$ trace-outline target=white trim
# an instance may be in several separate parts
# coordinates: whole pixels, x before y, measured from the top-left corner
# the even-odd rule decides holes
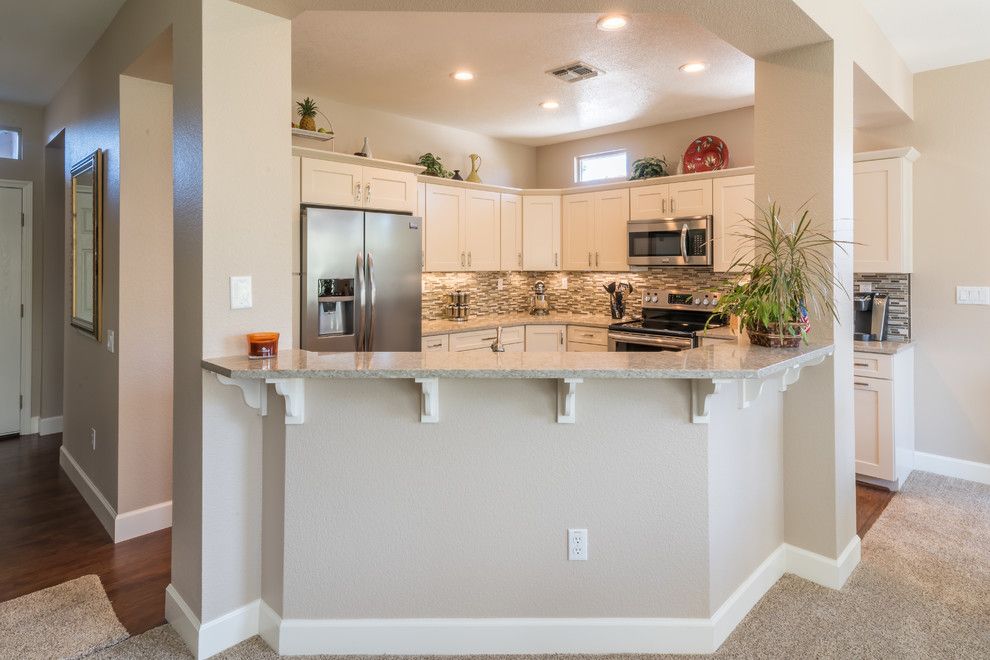
[[[990,484],[990,464],[982,463],[916,451],[914,455],[914,469],[942,475],[986,484]]]
[[[171,582],[166,588],[165,615],[166,619],[184,642],[189,650],[198,649],[199,639],[200,622]]]
[[[45,418],[41,418],[39,424],[39,431],[40,435],[44,436],[63,432],[63,418],[60,414],[60,416]]]
[[[16,188],[21,190],[24,223],[21,230],[21,301],[24,310],[20,326],[21,361],[20,388],[21,401],[20,420],[20,433],[24,435],[38,433],[38,418],[31,415],[32,397],[32,361],[33,313],[32,309],[33,297],[33,183],[29,181],[10,180],[0,179],[0,187]]]
[[[833,589],[840,589],[845,583],[851,573],[859,563],[861,555],[860,537],[855,534],[837,559],[832,559],[792,545],[784,544],[786,548],[786,572],[793,574],[808,580]]]
[[[920,156],[920,152],[913,147],[902,147],[891,149],[854,153],[854,162],[860,162],[896,158],[904,158],[910,162],[916,161]]]
[[[114,536],[114,523],[116,516],[116,511],[72,456],[64,444],[60,449],[59,465],[76,487],[112,539]]]
[[[167,501],[116,515],[115,520],[114,542],[117,543],[150,533],[172,527],[172,501]]]
[[[256,600],[203,624],[181,596],[172,583],[166,587],[166,599],[165,608],[166,618],[189,648],[197,660],[208,658],[257,634],[259,630],[259,622],[262,600]]]
[[[271,649],[277,649],[280,644],[280,629],[282,622],[280,615],[275,612],[265,601],[261,600],[259,610],[259,627],[258,634],[268,645]]]
[[[783,575],[786,569],[786,545],[782,544],[754,571],[711,617],[713,628],[714,650],[717,650],[756,604]]]

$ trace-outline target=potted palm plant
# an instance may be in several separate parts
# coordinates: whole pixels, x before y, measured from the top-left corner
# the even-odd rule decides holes
[[[799,217],[787,228],[782,220],[780,206],[771,201],[769,208],[758,208],[757,218],[745,219],[745,229],[737,234],[749,248],[733,262],[730,271],[742,273],[734,288],[721,296],[713,313],[717,315],[733,315],[739,318],[741,327],[747,330],[751,344],[769,347],[797,347],[805,340],[810,329],[809,312],[821,316],[828,314],[838,320],[832,292],[834,286],[846,292],[842,284],[835,278],[829,253],[835,245],[845,250],[846,241],[837,241],[828,235],[813,229],[810,214],[804,204],[798,211]]]

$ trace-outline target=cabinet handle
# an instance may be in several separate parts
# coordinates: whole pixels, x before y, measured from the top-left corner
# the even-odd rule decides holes
[[[355,184],[354,193],[354,199],[355,203],[360,202],[361,187],[361,183],[359,182]]]
[[[870,385],[868,383],[858,382],[854,382],[854,386],[864,388],[866,389],[870,389]]]
[[[592,333],[583,333],[583,336],[586,337],[590,338],[594,338],[596,336]]]
[[[461,265],[462,269],[466,265],[465,258],[465,254],[463,251],[461,254]]]
[[[467,263],[468,267],[471,267],[472,263],[472,256],[470,250],[467,254]]]
[[[592,265],[592,254],[590,251],[588,254],[588,267],[590,268]]]
[[[672,213],[676,211],[676,200],[673,198],[671,198],[671,211]]]
[[[519,268],[522,269],[523,265],[523,261],[522,254],[520,251],[518,254],[518,260]]]
[[[441,343],[436,344],[428,345],[428,348],[440,348],[444,345]]]
[[[558,263],[558,253],[555,252],[554,255],[554,265],[556,268],[559,264]]]
[[[486,342],[491,341],[495,341],[496,339],[496,337],[495,336],[491,337],[484,338],[480,341]]]
[[[563,331],[560,331],[559,334],[560,344],[563,345],[564,343],[564,335]]]
[[[366,197],[365,199],[366,203],[370,203],[371,191],[371,187],[370,183],[371,182],[367,183],[365,187],[366,193]]]
[[[665,213],[666,213],[666,206],[667,206],[666,202],[666,198],[663,198],[662,201],[662,212]]]
[[[870,366],[866,363],[858,362],[854,362],[854,366],[859,367],[867,367]]]
[[[599,265],[599,252],[596,251],[595,254],[595,266],[598,267]]]

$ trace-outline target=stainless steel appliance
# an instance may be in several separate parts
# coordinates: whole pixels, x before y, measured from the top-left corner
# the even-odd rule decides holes
[[[870,292],[856,294],[853,299],[854,309],[854,339],[858,341],[882,341],[887,339],[888,311],[888,294]]]
[[[421,351],[421,219],[407,215],[312,207],[303,207],[302,212],[301,347],[306,350],[325,352],[373,351]]]
[[[690,266],[710,266],[713,262],[711,239],[713,218],[709,215],[661,219],[628,221],[628,262],[631,267]]]
[[[538,316],[548,315],[550,311],[549,301],[546,296],[546,287],[544,281],[537,281],[534,287],[534,293],[531,300],[530,314]]]
[[[610,352],[643,352],[678,351],[698,347],[701,343],[701,335],[707,324],[709,328],[725,326],[728,320],[720,316],[712,318],[712,310],[718,301],[719,294],[714,292],[686,292],[655,290],[643,291],[643,318],[610,325],[608,335]]]

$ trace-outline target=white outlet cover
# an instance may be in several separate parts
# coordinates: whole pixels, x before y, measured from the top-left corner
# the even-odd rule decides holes
[[[252,307],[252,280],[251,276],[232,276],[230,279],[230,305],[231,309],[247,309]]]
[[[568,528],[568,559],[572,561],[586,561],[588,558],[588,530],[584,528]]]
[[[860,293],[868,293],[872,292],[873,288],[872,287],[872,283],[868,282],[863,282],[858,285],[858,289]]]
[[[565,290],[568,289],[568,283],[569,278],[567,276],[563,276],[561,279],[561,288]]]
[[[967,305],[990,305],[990,287],[956,286],[956,304]]]

